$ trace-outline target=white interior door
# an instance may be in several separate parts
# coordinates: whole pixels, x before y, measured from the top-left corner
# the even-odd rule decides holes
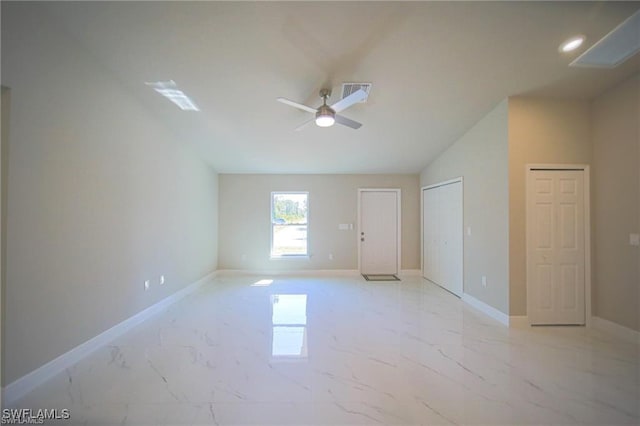
[[[462,181],[457,180],[452,182],[445,182],[436,186],[423,189],[423,276],[461,298],[463,291],[463,202]]]
[[[400,190],[360,190],[360,209],[359,234],[360,244],[360,268],[362,274],[397,274],[399,270],[399,214]]]
[[[527,199],[527,293],[529,322],[536,325],[570,324],[581,325],[585,323],[585,225],[584,170],[530,170],[528,178]]]

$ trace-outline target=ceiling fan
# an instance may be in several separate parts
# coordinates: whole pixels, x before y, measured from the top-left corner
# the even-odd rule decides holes
[[[305,122],[295,130],[301,129],[311,122],[315,120],[316,125],[320,127],[329,127],[336,123],[344,125],[353,129],[361,128],[362,124],[341,115],[337,114],[353,105],[366,99],[368,95],[364,90],[360,89],[330,106],[327,103],[327,99],[331,94],[330,89],[321,89],[319,94],[323,100],[323,104],[317,108],[313,108],[290,100],[282,97],[277,98],[278,101],[305,111],[315,114],[315,117]]]

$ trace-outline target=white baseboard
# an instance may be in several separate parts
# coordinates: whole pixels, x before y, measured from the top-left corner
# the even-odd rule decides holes
[[[217,275],[215,271],[204,277],[116,325],[54,359],[6,386],[3,390],[4,406],[10,406],[28,393],[54,376],[75,364],[96,350],[106,345],[115,339],[151,317],[163,311],[171,305],[198,289]]]
[[[521,328],[530,326],[528,318],[529,317],[525,315],[523,316],[509,316],[509,326],[512,327],[516,327]]]
[[[249,275],[278,276],[356,276],[360,275],[359,271],[346,269],[320,269],[292,270],[291,269],[285,270],[255,270],[233,269],[217,270],[219,276]]]
[[[592,316],[592,323],[593,328],[609,333],[618,337],[626,341],[631,343],[640,344],[640,332],[618,324],[614,322],[596,316]]]
[[[506,314],[466,293],[463,293],[462,298],[463,301],[478,310],[496,320],[505,325],[509,326],[509,316]]]
[[[275,270],[263,270],[241,269],[223,269],[217,271],[219,276],[248,275],[282,276],[357,276],[361,274],[358,270],[344,269],[305,269],[297,270],[293,269]],[[404,277],[421,276],[421,270],[417,269],[404,269],[400,271],[399,275]]]

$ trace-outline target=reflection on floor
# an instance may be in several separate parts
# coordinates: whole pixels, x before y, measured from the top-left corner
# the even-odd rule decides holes
[[[237,276],[220,278],[38,388],[19,402],[19,408],[69,408],[73,424],[193,424],[276,424],[280,425],[307,424],[640,424],[640,348],[597,331],[578,327],[557,327],[509,329],[469,307],[445,291],[416,277],[397,282],[365,282],[362,277],[296,278]]]
[[[272,312],[272,361],[282,360],[305,359],[308,357],[306,326],[307,322],[306,310],[307,308],[307,294],[271,294]]]

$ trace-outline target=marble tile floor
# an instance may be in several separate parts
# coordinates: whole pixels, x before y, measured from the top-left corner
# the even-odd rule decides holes
[[[440,288],[418,277],[405,278],[400,282],[366,282],[362,277],[270,277],[245,275],[220,277],[28,394],[16,405],[21,408],[68,408],[72,419],[55,424],[103,425],[260,425],[473,424],[496,425],[537,424],[562,425],[587,424],[599,425],[640,424],[640,347],[596,330],[579,327],[544,327],[508,328],[472,308]]]

